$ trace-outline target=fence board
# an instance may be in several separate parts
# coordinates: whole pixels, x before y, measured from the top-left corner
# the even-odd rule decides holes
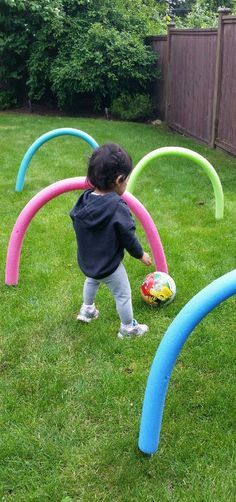
[[[217,30],[171,30],[170,35],[171,39],[169,75],[169,91],[167,107],[168,112],[167,117],[167,123],[173,128],[179,131],[195,137],[207,143],[210,141],[212,128],[212,107],[214,92],[215,66],[216,58],[216,46]]]
[[[223,25],[222,30],[222,39],[223,49],[222,53],[221,78],[219,93],[219,110],[217,120],[218,126],[215,144],[236,155],[236,17],[223,17],[222,20]]]

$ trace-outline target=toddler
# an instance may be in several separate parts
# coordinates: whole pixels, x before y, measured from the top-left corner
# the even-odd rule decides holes
[[[139,260],[148,266],[152,263],[150,256],[144,251],[135,234],[135,222],[126,203],[121,197],[126,188],[127,182],[132,169],[132,162],[130,156],[118,144],[106,144],[95,149],[89,161],[87,179],[91,188],[86,190],[79,198],[70,215],[72,219],[78,246],[78,263],[86,278],[83,290],[83,302],[77,320],[88,323],[97,318],[99,314],[94,302],[96,293],[101,283],[107,284],[116,302],[116,307],[120,320],[119,338],[138,336],[143,335],[148,329],[147,325],[138,323],[133,317],[133,312],[129,280],[122,260],[124,256],[124,250],[128,251],[130,255]]]

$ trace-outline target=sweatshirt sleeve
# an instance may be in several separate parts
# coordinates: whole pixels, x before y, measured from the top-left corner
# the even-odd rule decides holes
[[[127,205],[122,199],[119,205],[118,212],[117,224],[116,222],[118,232],[123,246],[129,253],[133,257],[138,259],[142,258],[143,254],[143,249],[140,243],[135,234],[136,225]]]

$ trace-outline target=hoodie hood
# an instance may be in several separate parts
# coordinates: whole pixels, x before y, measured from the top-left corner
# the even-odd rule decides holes
[[[114,192],[110,192],[105,195],[99,195],[93,194],[93,191],[89,189],[84,192],[79,198],[76,204],[70,213],[70,215],[73,221],[79,219],[81,226],[92,229],[93,227],[100,228],[104,227],[110,221],[116,210],[120,200],[120,196]]]

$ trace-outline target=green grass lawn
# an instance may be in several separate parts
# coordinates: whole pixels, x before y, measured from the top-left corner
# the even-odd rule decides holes
[[[137,447],[142,402],[149,369],[159,343],[169,325],[187,301],[206,285],[235,267],[236,244],[235,235],[236,207],[236,159],[219,150],[212,150],[197,142],[171,132],[163,125],[158,128],[149,125],[70,117],[50,117],[12,113],[0,113],[1,207],[1,271],[0,306],[1,312],[0,379],[0,500],[5,501],[149,501],[234,501],[233,474],[234,460],[233,427],[235,412],[233,408],[234,375],[235,298],[229,299],[208,315],[194,331],[181,352],[171,378],[166,403],[159,451],[150,459],[142,455]],[[116,336],[119,324],[113,300],[104,287],[99,291],[96,302],[102,316],[90,326],[76,323],[75,316],[81,303],[84,277],[77,267],[75,237],[68,213],[77,199],[77,192],[69,193],[56,198],[41,209],[30,225],[23,244],[19,285],[11,288],[4,285],[4,273],[7,245],[15,220],[26,203],[41,189],[57,180],[86,173],[86,164],[91,147],[75,137],[61,137],[44,144],[30,163],[23,193],[14,193],[16,177],[22,157],[32,142],[43,133],[58,127],[74,127],[86,131],[100,144],[107,142],[118,142],[131,153],[135,164],[148,152],[162,146],[183,146],[197,151],[211,162],[221,178],[225,197],[225,216],[223,221],[215,221],[213,190],[210,181],[200,168],[188,161],[174,158],[153,162],[140,177],[134,193],[147,208],[155,222],[162,240],[170,273],[178,286],[175,302],[165,308],[153,310],[141,300],[139,287],[148,270],[138,261],[126,255],[125,262],[132,288],[135,317],[151,327],[147,336],[136,340],[118,340]],[[148,251],[143,230],[138,223],[137,233],[144,247]]]

